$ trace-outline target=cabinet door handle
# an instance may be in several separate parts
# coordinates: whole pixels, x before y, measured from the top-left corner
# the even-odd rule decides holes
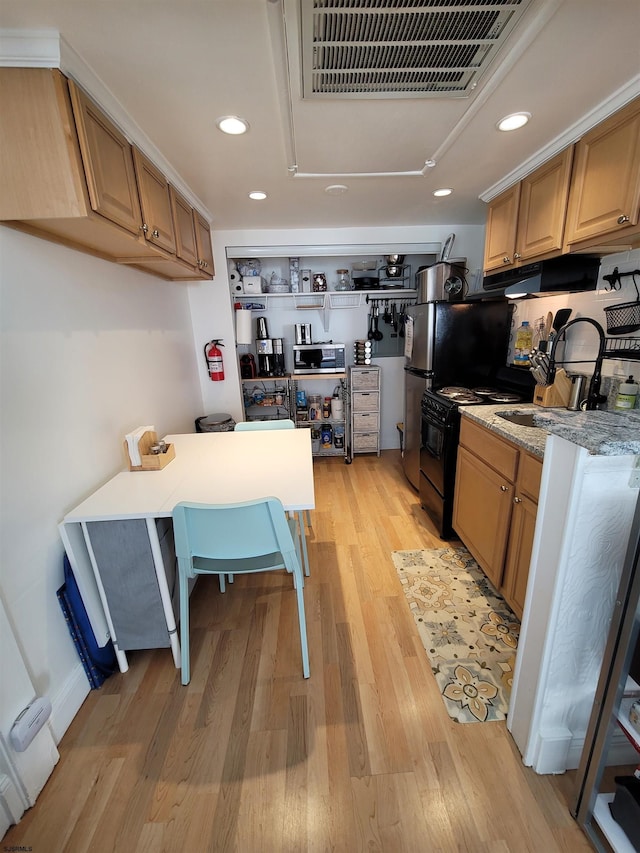
[[[522,502],[521,498],[517,497],[514,497],[514,503],[518,504]]]
[[[157,228],[152,231],[152,237],[157,239],[158,237],[159,239],[160,234]]]
[[[514,260],[518,260],[521,259],[522,255],[520,253],[516,252],[515,254],[514,252]]]
[[[502,492],[506,492],[509,490],[507,486],[506,485],[502,485],[501,484],[500,489]]]
[[[145,235],[148,231],[148,226],[146,223],[141,226],[140,225],[140,229]]]
[[[629,216],[625,215],[621,215],[617,220],[617,223],[620,225],[628,223],[630,220]]]
[[[511,260],[508,256],[504,256],[503,259],[503,263],[506,264],[510,263],[511,261]]]

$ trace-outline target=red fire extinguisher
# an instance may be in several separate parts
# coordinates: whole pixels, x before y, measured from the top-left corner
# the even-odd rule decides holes
[[[224,346],[220,340],[213,340],[205,345],[204,350],[205,357],[210,378],[213,381],[220,381],[225,379],[222,353],[219,347]]]

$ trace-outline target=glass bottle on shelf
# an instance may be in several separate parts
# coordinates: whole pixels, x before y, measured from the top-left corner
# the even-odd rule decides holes
[[[338,269],[337,271],[338,279],[335,288],[336,291],[342,292],[351,290],[352,286],[348,271],[347,269]]]

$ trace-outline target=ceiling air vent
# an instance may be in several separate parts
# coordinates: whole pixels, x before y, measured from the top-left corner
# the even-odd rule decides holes
[[[469,95],[532,0],[383,0],[300,0],[302,17],[303,98],[407,98]]]

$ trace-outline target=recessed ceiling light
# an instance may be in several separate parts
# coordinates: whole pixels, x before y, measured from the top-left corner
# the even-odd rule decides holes
[[[245,133],[249,129],[249,125],[247,121],[237,116],[224,116],[217,119],[216,122],[217,127],[224,133],[232,135],[239,135]]]
[[[511,131],[519,128],[527,124],[531,117],[531,114],[526,112],[521,112],[508,115],[497,123],[497,128],[501,131]]]
[[[340,184],[335,185],[330,185],[325,188],[325,191],[327,194],[336,195],[342,194],[348,191],[348,186]]]
[[[433,192],[434,197],[442,197],[450,195],[452,193],[452,189],[450,188],[442,188]]]
[[[267,198],[267,194],[265,192],[261,191],[253,191],[248,194],[250,199],[255,200],[263,200]]]

